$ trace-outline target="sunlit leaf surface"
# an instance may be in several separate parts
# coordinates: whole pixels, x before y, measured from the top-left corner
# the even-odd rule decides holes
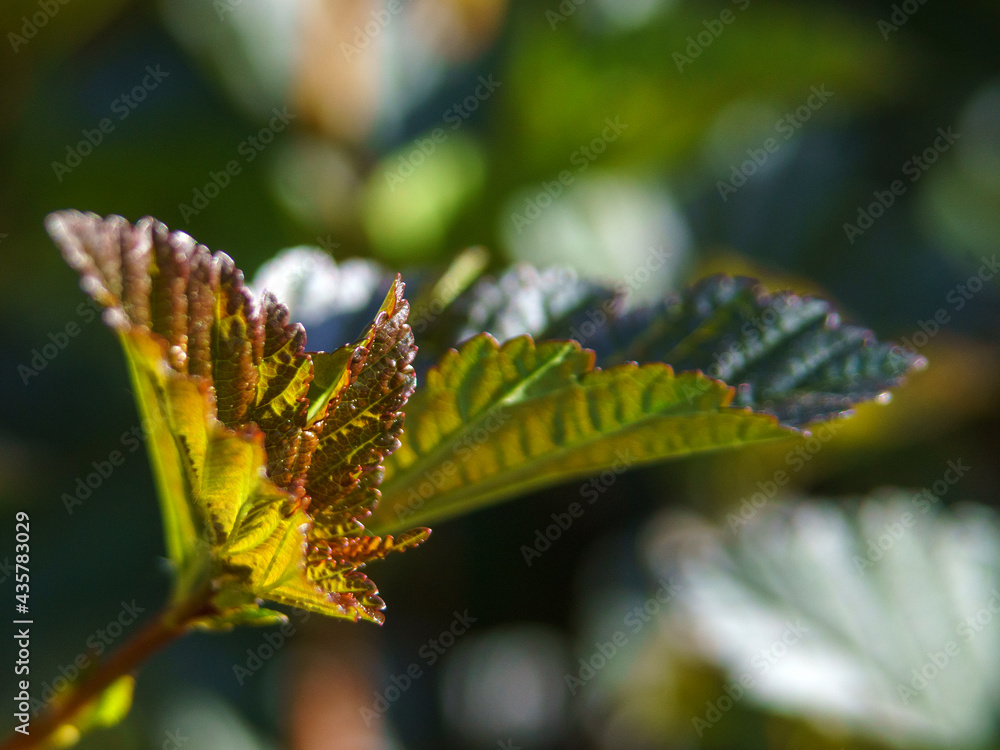
[[[202,624],[224,628],[238,622],[260,623],[280,616],[258,610],[258,600],[266,599],[336,616],[381,622],[384,606],[373,583],[359,570],[367,562],[426,539],[428,531],[420,528],[395,539],[366,536],[363,521],[377,502],[382,460],[397,447],[404,405],[416,382],[410,362],[415,352],[401,280],[397,279],[376,318],[356,343],[336,355],[316,354],[322,380],[313,389],[314,356],[305,351],[305,329],[289,323],[287,309],[267,292],[256,301],[231,260],[148,218],[133,226],[120,218],[61,211],[49,218],[48,228],[69,263],[80,273],[83,289],[106,308],[105,320],[116,330],[126,352],[163,509],[168,553],[176,569],[178,598],[211,581],[217,611]]]
[[[730,406],[733,389],[695,373],[676,374],[664,364],[626,365],[595,371],[593,353],[568,340],[534,343],[530,337],[519,337],[502,346],[486,334],[471,339],[428,373],[425,384],[408,406],[408,426],[401,449],[387,462],[382,501],[371,522],[376,529],[392,530],[418,520],[440,519],[568,479],[584,477],[614,465],[632,466],[657,460],[788,437],[795,434],[770,417]]]
[[[453,346],[483,331],[504,342],[527,333],[537,340],[572,338],[597,353],[597,365],[605,367],[626,362],[664,362],[679,372],[697,370],[737,388],[734,404],[774,415],[784,424],[795,427],[840,416],[859,403],[872,400],[900,384],[906,374],[926,365],[924,358],[890,343],[881,342],[866,328],[843,323],[834,305],[823,299],[785,292],[771,293],[753,278],[718,275],[708,277],[677,294],[667,295],[657,304],[633,305],[627,289],[581,280],[568,268],[537,269],[520,263],[496,277],[484,277],[470,289],[439,305],[432,316],[419,317],[423,354],[420,361],[427,368]]]

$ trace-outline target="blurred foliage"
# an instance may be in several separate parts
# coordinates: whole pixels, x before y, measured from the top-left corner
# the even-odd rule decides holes
[[[445,263],[467,245],[486,245],[498,270],[513,260],[573,265],[584,280],[621,283],[658,247],[670,257],[657,279],[634,291],[648,302],[707,273],[747,274],[778,288],[822,296],[887,339],[908,340],[931,363],[887,404],[864,406],[793,473],[786,490],[827,497],[863,496],[879,485],[924,487],[950,459],[973,466],[954,495],[997,507],[1000,414],[998,277],[969,283],[996,250],[1000,195],[1000,7],[992,0],[925,3],[888,35],[877,24],[893,14],[892,2],[752,0],[747,4],[677,0],[550,2],[409,0],[370,36],[364,28],[388,3],[226,0],[221,17],[215,3],[69,0],[16,52],[9,40],[40,7],[38,0],[10,0],[0,6],[0,355],[6,379],[0,401],[0,506],[30,510],[35,531],[36,673],[50,683],[128,596],[151,611],[166,595],[166,577],[148,553],[162,544],[149,469],[124,436],[139,423],[114,340],[81,304],[75,282],[43,236],[42,217],[69,205],[135,220],[150,213],[237,257],[249,273],[283,247],[311,245],[336,258],[378,257],[395,271],[418,260]],[[259,633],[237,634],[229,643],[197,637],[149,663],[129,721],[82,748],[160,747],[180,724],[187,750],[274,746],[273,737],[329,737],[327,719],[361,743],[412,748],[467,747],[436,703],[445,678],[434,667],[390,708],[391,731],[366,728],[355,710],[412,662],[424,642],[447,625],[453,611],[470,608],[484,633],[503,623],[527,619],[591,650],[588,611],[610,611],[623,591],[643,602],[657,589],[635,547],[649,514],[666,506],[724,519],[779,468],[790,470],[788,450],[778,445],[623,474],[543,559],[524,567],[520,547],[579,495],[575,486],[465,519],[439,531],[417,566],[386,561],[380,581],[395,622],[365,641],[351,640],[342,627],[304,623],[291,646],[242,685],[232,674],[261,643]],[[874,747],[847,724],[820,732],[794,714],[743,702],[700,743],[704,747]],[[599,710],[583,693],[570,699],[570,718],[534,744],[511,729],[516,746],[616,748],[621,730],[594,727]],[[951,126],[962,136],[852,244],[843,231],[934,142],[937,129]],[[685,662],[694,709],[715,698],[727,678],[720,664]],[[52,166],[107,116],[115,129],[60,182]],[[295,117],[251,163],[238,149],[285,105]],[[111,107],[157,65],[170,74],[122,121]],[[736,19],[679,72],[674,57],[728,8]],[[181,209],[235,158],[241,171],[187,223]],[[776,125],[807,102],[811,87],[825,85],[834,94],[786,140]],[[732,195],[719,190],[770,137],[781,143]],[[290,663],[318,664],[335,641],[340,687]],[[79,485],[116,448],[127,461],[95,489]],[[592,160],[608,117],[628,126]],[[448,138],[419,163],[420,147],[439,127]],[[393,190],[385,174],[401,169],[401,156],[414,172]],[[653,710],[655,743],[674,714]],[[347,652],[378,655],[346,670]],[[501,85],[483,99],[475,91],[490,76]],[[91,539],[112,536],[119,541],[95,551]],[[340,341],[353,340],[366,321],[359,319]],[[289,694],[314,711],[289,710]],[[927,334],[941,309],[948,321]],[[498,715],[507,693],[490,698]]]
[[[886,747],[995,747],[996,674],[989,666],[1000,657],[1000,640],[994,621],[999,610],[1000,541],[995,516],[976,505],[959,506],[955,513],[941,513],[942,498],[971,468],[953,460],[938,483],[919,491],[885,490],[862,502],[781,504],[751,503],[734,508],[723,525],[712,527],[692,518],[662,517],[650,531],[645,547],[654,576],[671,581],[678,591],[676,608],[642,635],[641,658],[632,662],[610,692],[617,708],[647,730],[672,739],[691,734],[708,739],[710,733],[731,734],[741,721],[729,711],[746,712],[743,702],[783,715],[804,717],[825,734],[856,733]],[[723,670],[723,684],[705,690],[707,667]],[[663,721],[665,706],[676,720]]]
[[[92,703],[84,707],[71,724],[62,725],[52,739],[52,747],[71,747],[78,743],[82,735],[95,730],[113,727],[122,721],[127,715],[131,707],[135,680],[130,676],[125,676],[115,682],[98,696]]]

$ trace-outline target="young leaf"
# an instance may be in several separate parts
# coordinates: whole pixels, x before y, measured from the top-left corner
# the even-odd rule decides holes
[[[312,354],[314,374],[309,390],[309,408],[307,414],[307,421],[310,427],[325,416],[331,401],[349,385],[352,379],[357,377],[357,370],[363,359],[364,351],[360,346],[347,345],[331,353],[319,352]]]
[[[383,604],[374,585],[359,570],[367,562],[421,542],[429,532],[419,528],[395,540],[366,536],[362,522],[378,499],[381,460],[396,448],[402,420],[401,407],[414,389],[413,346],[401,280],[397,278],[381,312],[349,355],[320,355],[322,382],[313,393],[314,358],[305,349],[305,331],[289,323],[287,309],[266,292],[259,303],[243,285],[243,276],[231,260],[148,218],[133,226],[121,218],[62,211],[49,217],[47,227],[90,295],[107,308],[105,318],[122,340],[144,425],[165,522],[168,553],[177,571],[175,599],[210,584],[216,612],[199,623],[210,628],[272,621],[280,615],[257,608],[262,598],[341,617],[381,622]],[[334,378],[336,366],[348,371]],[[309,395],[318,401],[310,410]]]
[[[414,519],[437,520],[568,479],[589,476],[615,464],[632,466],[662,459],[788,437],[796,433],[777,424],[775,418],[729,407],[734,390],[695,372],[676,375],[667,364],[624,365],[606,370],[594,370],[594,355],[572,341],[551,341],[535,344],[529,336],[517,338],[502,346],[486,334],[473,338],[428,373],[425,384],[407,406],[408,427],[399,450],[387,461],[382,501],[368,524],[381,531],[393,530]]]
[[[347,385],[329,405],[324,419],[316,429],[317,443],[308,476],[313,512],[318,529],[332,538],[358,531],[358,516],[367,515],[378,500],[376,488],[382,480],[381,459],[398,448],[403,422],[402,407],[415,389],[415,375],[411,364],[415,351],[412,333],[406,322],[409,308],[402,295],[402,285],[397,279],[371,327],[356,345]]]

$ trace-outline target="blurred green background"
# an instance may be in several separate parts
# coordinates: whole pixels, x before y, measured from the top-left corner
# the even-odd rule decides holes
[[[152,660],[140,675],[134,711],[122,726],[84,739],[82,748],[599,748],[1000,747],[1000,647],[977,651],[921,692],[921,710],[903,701],[898,686],[947,642],[912,611],[937,613],[947,629],[976,613],[1000,579],[992,511],[998,502],[1000,276],[969,283],[995,257],[1000,241],[1000,8],[994,0],[875,2],[620,0],[214,0],[38,0],[0,5],[0,505],[4,517],[0,561],[13,556],[13,512],[31,513],[35,690],[56,680],[77,654],[125,641],[134,624],[112,637],[125,602],[152,614],[168,592],[157,509],[144,452],[124,436],[138,423],[121,354],[41,228],[44,215],[60,207],[156,218],[233,257],[249,277],[282,247],[316,245],[336,258],[370,257],[399,270],[446,262],[470,244],[488,247],[495,271],[513,261],[573,266],[582,276],[618,284],[657,247],[671,260],[642,296],[655,297],[709,272],[750,273],[776,287],[828,294],[851,319],[919,349],[932,363],[885,404],[866,406],[792,476],[792,534],[765,527],[754,539],[731,533],[726,518],[786,461],[787,447],[732,453],[627,473],[539,560],[527,567],[520,549],[582,492],[578,485],[542,494],[441,526],[425,546],[371,570],[389,606],[383,629],[291,617],[295,632],[246,677],[265,641],[263,631],[186,638]],[[781,684],[762,683],[699,733],[697,724],[732,682],[753,604],[776,606],[768,559],[781,571],[813,571],[783,588],[865,613],[862,631],[816,609],[812,632],[854,634],[832,651],[794,651],[782,659]],[[897,516],[871,516],[941,479],[951,459],[971,466],[908,542],[906,565],[864,580],[868,610],[859,606],[835,566],[813,570],[801,561],[834,537],[863,551]],[[581,688],[566,683],[642,602],[705,551],[737,584],[708,565]],[[63,500],[116,449],[125,459],[79,506]],[[433,662],[424,648],[467,610],[476,623]],[[884,486],[903,487],[891,500],[814,502],[811,497],[854,498]],[[384,717],[366,723],[376,693],[395,696]],[[415,662],[422,675],[398,693],[386,693]],[[845,674],[887,674],[882,692]],[[987,626],[972,644],[1000,644],[1000,628]],[[916,656],[889,658],[902,641]],[[948,321],[927,336],[940,309]],[[6,569],[0,590],[14,592]]]

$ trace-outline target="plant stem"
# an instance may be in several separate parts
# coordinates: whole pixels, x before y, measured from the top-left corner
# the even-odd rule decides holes
[[[46,741],[62,726],[72,721],[82,709],[99,697],[101,693],[120,678],[134,671],[155,652],[186,632],[192,622],[214,611],[211,602],[211,592],[206,589],[181,602],[166,608],[106,661],[84,677],[67,695],[56,698],[42,717],[30,723],[29,735],[16,733],[1,746],[0,750],[31,750],[45,746]]]

